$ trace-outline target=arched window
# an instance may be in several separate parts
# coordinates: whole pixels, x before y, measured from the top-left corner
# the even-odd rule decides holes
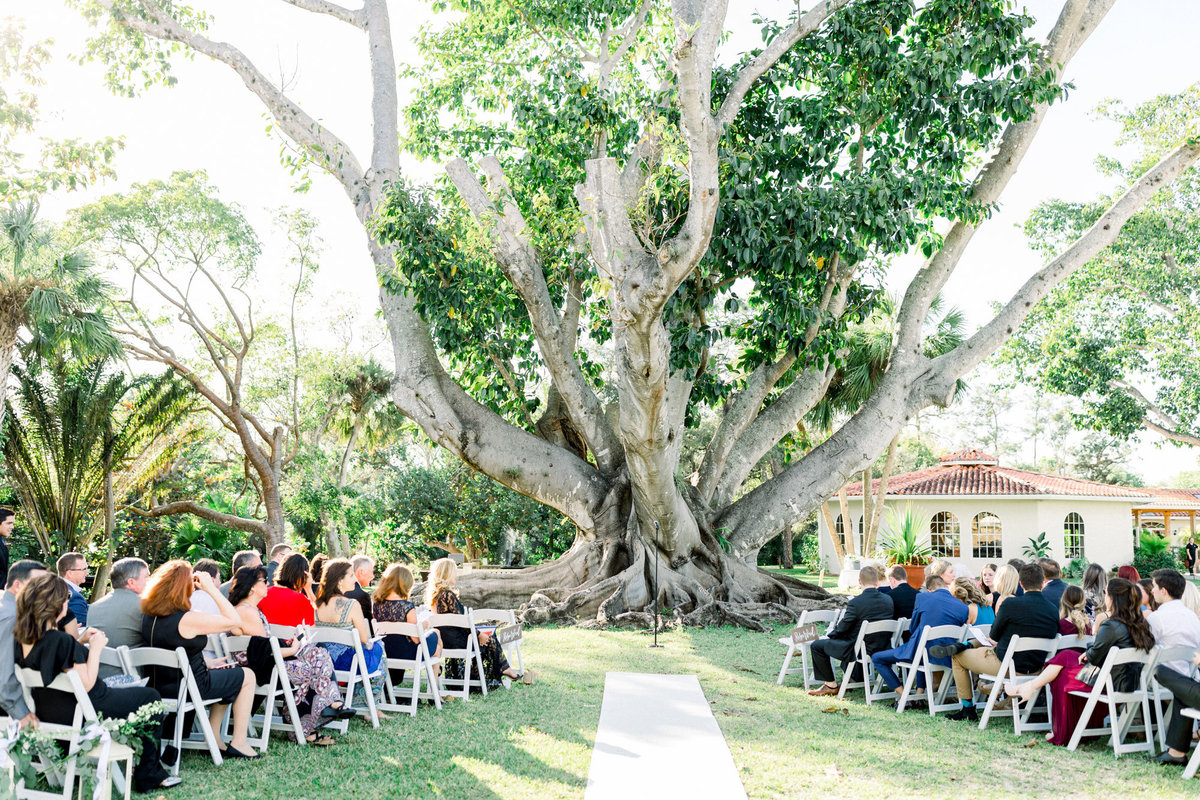
[[[846,543],[845,530],[845,523],[842,515],[840,513],[835,520],[835,532],[840,543],[845,547]],[[853,555],[862,555],[863,537],[863,521],[860,517],[857,528],[857,535],[854,540],[856,547]],[[850,552],[846,555],[852,555]],[[850,519],[853,520],[853,515]]]
[[[955,515],[949,512],[938,512],[932,518],[930,524],[930,538],[931,546],[934,556],[944,558],[960,556],[960,530],[959,523]]]
[[[865,515],[859,518],[856,541],[856,553],[860,555],[866,555],[864,552],[865,539],[864,532],[866,517]]]
[[[1078,513],[1072,512],[1065,517],[1064,524],[1064,554],[1067,561],[1084,558],[1084,542],[1085,526],[1082,517]]]
[[[998,516],[990,512],[981,512],[972,519],[972,554],[974,558],[990,558],[999,559],[1003,558],[1002,549],[1002,523]]]

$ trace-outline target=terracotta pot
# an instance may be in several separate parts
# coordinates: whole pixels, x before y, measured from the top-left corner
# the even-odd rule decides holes
[[[920,590],[924,585],[926,565],[917,565],[905,564],[904,566],[906,573],[907,583],[914,588]]]

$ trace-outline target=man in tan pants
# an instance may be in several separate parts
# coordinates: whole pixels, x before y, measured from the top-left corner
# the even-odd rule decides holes
[[[974,693],[970,674],[997,674],[1012,637],[1054,639],[1058,633],[1058,611],[1042,594],[1041,589],[1045,581],[1043,568],[1037,563],[1025,564],[1019,571],[1020,582],[1025,594],[1006,598],[990,631],[995,646],[977,648],[960,643],[929,648],[933,657],[951,657],[956,690],[962,707],[950,719],[978,721],[978,715],[973,702]],[[1036,651],[1014,653],[1014,666],[1018,674],[1035,674],[1042,668],[1046,654]]]

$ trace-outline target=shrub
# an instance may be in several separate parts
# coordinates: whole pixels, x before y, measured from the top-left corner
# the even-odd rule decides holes
[[[1133,565],[1143,577],[1148,577],[1157,569],[1180,569],[1180,563],[1175,549],[1171,548],[1157,552],[1141,547],[1135,549]]]
[[[1071,560],[1064,570],[1064,576],[1067,578],[1076,579],[1082,577],[1089,563],[1085,558],[1076,558]]]

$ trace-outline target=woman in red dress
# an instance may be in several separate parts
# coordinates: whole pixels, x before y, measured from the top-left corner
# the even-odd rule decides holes
[[[1109,616],[1097,629],[1095,641],[1086,651],[1064,650],[1056,654],[1035,680],[1018,685],[1011,684],[1005,687],[1008,694],[1028,703],[1040,687],[1049,685],[1052,698],[1052,730],[1045,735],[1050,744],[1068,745],[1086,704],[1086,699],[1070,693],[1076,691],[1090,691],[1091,687],[1076,678],[1079,672],[1087,663],[1102,666],[1111,647],[1134,647],[1148,652],[1155,644],[1148,624],[1140,609],[1140,591],[1137,585],[1125,579],[1118,578],[1109,582],[1106,593],[1106,605]],[[1141,672],[1139,664],[1125,664],[1114,667],[1111,678],[1116,691],[1132,691]],[[1098,726],[1108,711],[1098,707],[1088,727]]]

